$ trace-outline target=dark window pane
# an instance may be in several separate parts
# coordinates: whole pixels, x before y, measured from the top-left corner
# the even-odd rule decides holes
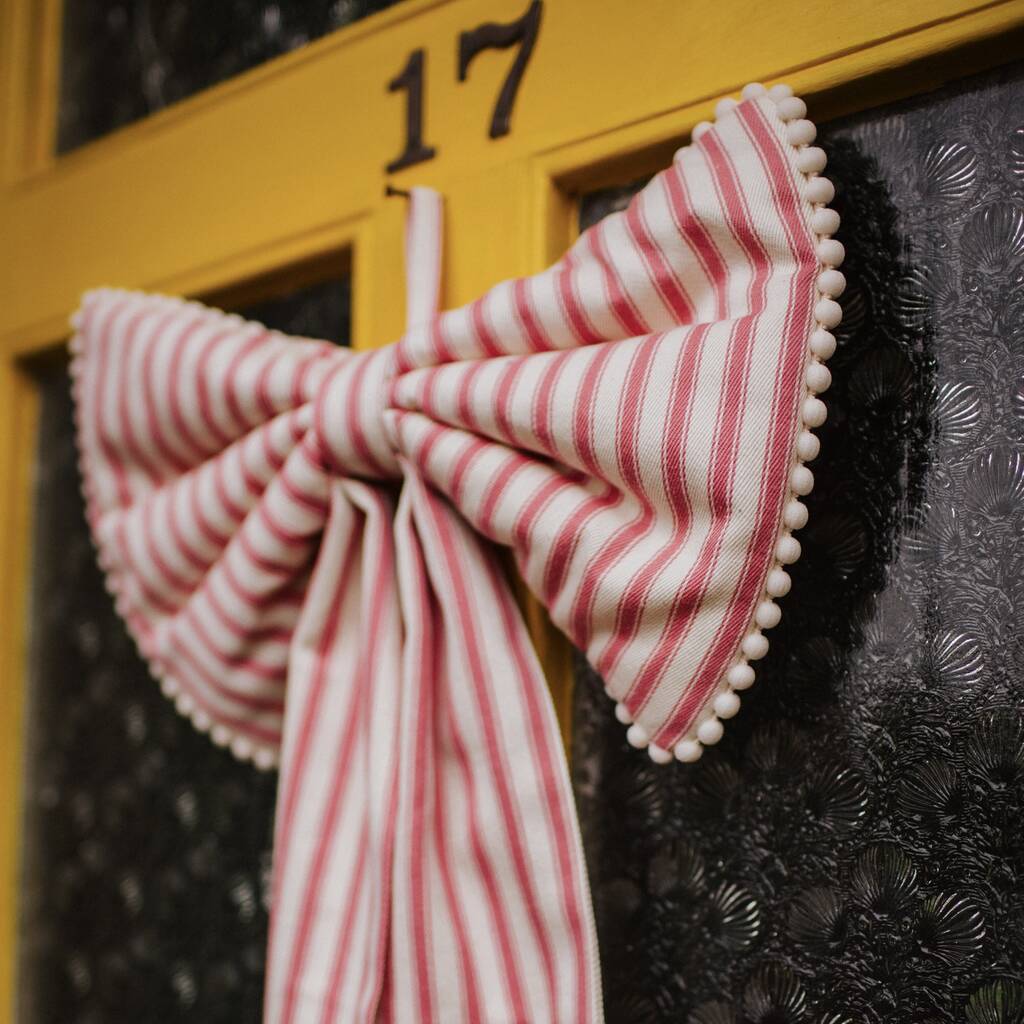
[[[64,0],[61,74],[58,125],[58,152],[65,152],[337,29],[395,4],[398,0],[293,0],[274,4],[265,0],[223,0],[217,3],[177,0]]]
[[[351,278],[347,276],[340,278],[332,278],[317,284],[308,286],[280,297],[249,305],[239,311],[244,316],[291,335],[331,341],[343,346],[350,344],[351,322]]]
[[[759,1022],[952,1024],[1019,1019],[1024,1005],[1024,502],[1024,69],[1018,66],[828,125],[819,133],[837,189],[849,284],[816,480],[801,557],[770,652],[724,739],[697,764],[657,767],[629,747],[598,681],[579,659],[574,721],[574,772],[600,933],[609,1024],[733,1024]],[[603,192],[584,201],[582,219],[588,223],[621,198]]]
[[[26,1024],[114,1024],[136,1021],[236,1024],[261,1018],[272,822],[277,776],[240,763],[181,718],[142,664],[105,590],[82,511],[66,366],[40,370],[41,399],[33,589],[33,658],[27,734],[24,861],[20,931],[19,1018]],[[275,328],[348,343],[348,281],[335,279],[240,312]]]
[[[581,232],[597,223],[606,216],[625,209],[634,195],[643,188],[650,179],[646,176],[623,185],[605,188],[586,194],[580,203],[578,228]]]

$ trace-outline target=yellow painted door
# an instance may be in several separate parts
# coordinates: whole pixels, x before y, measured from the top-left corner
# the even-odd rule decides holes
[[[538,269],[561,253],[573,235],[578,197],[589,190],[638,177],[665,163],[696,122],[710,116],[716,100],[751,80],[790,82],[823,117],[917,91],[1001,59],[1019,45],[1024,7],[1014,0],[874,0],[853,4],[782,0],[772,5],[688,0],[405,0],[83,145],[58,147],[62,8],[58,0],[1,0],[0,10],[0,549],[0,1020],[13,1013],[25,699],[33,682],[29,669],[32,515],[39,397],[37,366],[65,343],[68,317],[84,288],[106,284],[196,296],[237,308],[255,304],[292,287],[343,273],[351,280],[352,345],[361,349],[397,339],[403,324],[402,236],[405,202],[387,192],[421,184],[439,188],[447,202],[442,303],[461,305],[500,279]],[[569,650],[528,600],[526,606],[564,727],[568,725]],[[482,28],[491,23],[509,27],[497,35]]]

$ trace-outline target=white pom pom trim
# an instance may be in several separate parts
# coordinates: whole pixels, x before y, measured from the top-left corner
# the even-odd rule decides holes
[[[236,735],[197,704],[195,698],[179,680],[168,674],[157,642],[145,643],[132,625],[137,605],[131,591],[131,583],[107,557],[91,529],[90,535],[98,563],[102,571],[105,585],[140,654],[164,695],[172,701],[179,714],[189,719],[196,730],[209,735],[216,745],[228,748],[237,759],[252,763],[257,769],[265,771],[279,767],[279,752],[276,747],[258,743],[246,737]],[[74,401],[75,433],[78,450],[78,469],[88,522],[93,523],[99,519],[101,507],[91,485],[93,476],[89,453],[80,442],[84,435],[81,419],[83,413],[84,341],[80,332],[83,326],[83,309],[91,296],[149,297],[140,292],[111,288],[97,288],[82,294],[79,309],[68,319],[74,333],[69,342],[71,388]],[[190,300],[161,296],[163,303],[207,312],[213,308]],[[245,322],[239,315],[213,309],[218,313],[240,323]]]
[[[733,661],[695,729],[674,744],[672,752],[650,743],[650,738],[621,702],[615,709],[618,719],[629,726],[626,739],[633,747],[646,748],[654,763],[664,764],[673,759],[687,764],[700,760],[704,747],[717,743],[723,735],[722,720],[733,717],[740,709],[739,693],[755,683],[755,672],[750,662],[766,655],[770,643],[761,631],[775,627],[781,619],[781,610],[774,600],[785,596],[791,588],[791,578],[783,567],[800,559],[801,545],[791,532],[807,525],[807,507],[798,499],[813,490],[814,474],[805,464],[817,457],[821,445],[811,430],[824,424],[827,414],[825,403],[816,396],[828,389],[832,377],[824,363],[835,353],[836,341],[831,331],[841,322],[842,310],[837,300],[847,284],[839,269],[846,255],[843,245],[831,236],[839,229],[839,214],[827,207],[836,193],[831,181],[820,176],[828,161],[825,152],[813,144],[818,130],[806,117],[806,104],[787,85],[779,84],[768,88],[753,82],[742,90],[744,100],[766,95],[775,103],[783,134],[792,148],[794,165],[804,179],[804,200],[813,208],[809,220],[819,264],[816,286],[815,323],[808,340],[804,395],[800,407],[801,427],[794,443],[794,453],[773,563],[767,572],[762,594]],[[737,102],[726,97],[715,107],[718,119],[730,115]],[[702,121],[691,133],[695,143],[712,125]]]

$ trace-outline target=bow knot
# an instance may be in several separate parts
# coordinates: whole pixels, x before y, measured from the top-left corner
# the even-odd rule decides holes
[[[316,444],[328,466],[336,472],[373,479],[396,479],[402,475],[397,455],[396,415],[389,411],[393,398],[395,375],[413,366],[410,355],[416,347],[415,336],[429,335],[428,326],[436,315],[439,295],[442,236],[442,196],[429,188],[415,187],[410,190],[405,236],[407,338],[389,346],[368,352],[339,351],[331,355],[331,367],[321,383],[315,399],[313,420]]]
[[[395,363],[395,347],[355,353],[343,350],[332,353],[330,368],[322,380],[314,401],[312,429],[317,447],[329,468],[338,474],[373,479],[398,479],[401,473],[395,450],[393,430],[389,429],[385,414],[388,408]]]

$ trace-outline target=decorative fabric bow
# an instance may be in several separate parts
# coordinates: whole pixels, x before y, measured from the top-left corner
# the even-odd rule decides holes
[[[510,547],[525,580],[606,681],[630,740],[658,761],[692,761],[721,734],[768,643],[760,630],[774,625],[799,545],[789,531],[802,526],[817,441],[806,429],[825,419],[821,401],[843,282],[830,186],[804,105],[785,88],[748,87],[740,104],[729,100],[625,210],[586,232],[559,263],[537,276],[500,284],[470,306],[437,316],[441,202],[430,190],[414,190],[408,235],[409,331],[395,346],[362,354],[285,336],[189,301],[110,290],[87,293],[77,317],[73,368],[89,519],[119,610],[165,691],[201,730],[262,767],[280,763],[266,1021],[591,1022],[601,1019],[598,956],[570,783],[544,678],[490,540]]]

